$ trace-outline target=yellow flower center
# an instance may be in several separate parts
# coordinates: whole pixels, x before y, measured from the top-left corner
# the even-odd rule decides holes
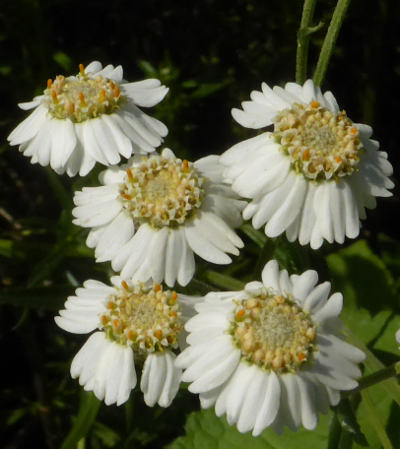
[[[324,108],[316,101],[312,101],[309,105],[294,103],[291,109],[285,109],[278,114],[275,122],[273,135],[282,148],[283,153],[289,157],[293,169],[302,174],[308,179],[317,180],[328,180],[350,175],[358,169],[358,165],[363,148],[359,138],[359,131],[347,116],[345,111],[336,114]]]
[[[141,163],[127,170],[125,180],[120,189],[120,198],[124,207],[131,215],[134,221],[141,223],[147,223],[156,228],[167,226],[174,227],[182,224],[194,216],[196,209],[201,207],[203,195],[203,178],[198,175],[192,164],[185,160],[175,159],[169,159],[161,156],[143,157]]]
[[[101,324],[108,338],[120,344],[130,347],[139,355],[177,347],[177,337],[182,328],[179,307],[177,303],[177,293],[169,290],[164,291],[159,284],[147,288],[142,285],[135,285],[131,287],[123,280],[121,288],[116,288],[116,292],[107,299],[107,311],[101,317]]]
[[[103,78],[101,75],[94,79],[85,73],[82,63],[80,66],[80,73],[75,77],[70,77],[66,78],[60,74],[53,80],[49,79],[47,83],[47,87],[44,91],[45,98],[44,101],[48,108],[49,112],[54,118],[61,119],[69,119],[76,124],[99,116],[102,114],[111,114],[115,109],[119,108],[121,98],[119,86],[109,79]]]
[[[271,295],[267,293],[245,300],[238,301],[231,330],[234,341],[242,353],[242,357],[249,362],[268,370],[272,370],[278,373],[295,372],[306,362],[310,359],[314,350],[314,344],[316,337],[316,327],[307,313],[306,313],[291,300],[281,295]]]

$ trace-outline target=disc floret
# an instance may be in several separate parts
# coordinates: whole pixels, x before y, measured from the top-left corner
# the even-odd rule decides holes
[[[58,119],[69,119],[75,123],[80,123],[90,119],[95,118],[103,114],[111,114],[116,109],[120,107],[121,96],[119,85],[111,80],[100,75],[93,79],[85,71],[84,67],[81,63],[79,66],[80,71],[76,77],[65,77],[59,74],[54,80],[49,79],[47,83],[47,87],[44,91],[44,103],[47,105],[50,115]]]
[[[120,198],[124,207],[131,215],[134,220],[139,223],[147,223],[156,229],[167,226],[174,227],[181,225],[186,221],[194,217],[197,209],[201,207],[204,192],[202,187],[204,180],[196,171],[192,163],[178,159],[172,159],[160,156],[153,156],[149,157],[143,157],[141,163],[126,170],[125,182],[120,186]]]
[[[303,174],[306,178],[319,181],[339,178],[350,175],[357,170],[363,147],[360,140],[358,130],[347,116],[345,110],[335,113],[321,106],[319,102],[313,101],[308,104],[293,103],[291,108],[280,111],[276,116],[273,134],[276,140],[281,146],[282,152],[290,158],[292,168],[298,172]]]
[[[309,314],[305,312],[291,299],[282,295],[274,295],[265,290],[262,294],[238,301],[234,313],[234,319],[231,326],[230,332],[235,343],[242,353],[242,358],[249,362],[269,371],[271,370],[278,373],[295,372],[301,368],[306,362],[311,360],[315,348],[316,332],[316,327]]]
[[[180,318],[181,314],[177,300],[177,292],[169,290],[163,290],[161,285],[157,284],[147,288],[144,284],[135,284],[131,286],[122,280],[121,288],[116,288],[115,294],[108,296],[106,305],[107,311],[101,315],[101,325],[109,339],[122,345],[132,347],[135,353],[143,356],[149,353],[162,352],[168,349],[175,349],[178,345],[178,335],[182,328]]]

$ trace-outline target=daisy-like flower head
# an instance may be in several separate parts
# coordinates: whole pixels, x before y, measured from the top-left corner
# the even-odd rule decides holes
[[[221,155],[221,163],[226,166],[225,176],[237,193],[252,200],[243,211],[243,218],[252,220],[253,226],[258,229],[265,224],[265,234],[270,237],[275,237],[286,231],[287,238],[291,241],[298,239],[301,245],[310,244],[313,249],[319,248],[325,239],[329,242],[344,242],[345,237],[354,238],[358,236],[360,228],[360,220],[366,217],[365,208],[375,208],[377,196],[390,197],[389,189],[394,185],[388,177],[392,174],[392,167],[387,158],[387,153],[379,151],[379,143],[371,138],[372,130],[369,126],[353,123],[339,107],[331,92],[322,93],[309,79],[303,86],[293,83],[287,83],[284,89],[276,86],[271,90],[264,82],[261,91],[251,91],[251,101],[242,102],[243,110],[233,109],[232,114],[235,120],[243,126],[258,129],[273,124],[274,132],[267,132],[237,144]]]
[[[400,345],[400,329],[398,329],[395,335],[396,340],[399,345]]]
[[[244,204],[230,188],[222,183],[222,168],[218,161],[218,156],[209,156],[192,163],[176,158],[170,149],[164,149],[161,155],[156,153],[145,157],[134,156],[124,168],[113,167],[100,174],[101,187],[86,188],[75,194],[74,201],[77,207],[72,211],[77,225],[92,228],[87,239],[87,246],[94,248],[97,261],[111,261],[113,269],[121,273],[122,277],[145,281],[151,278],[158,283],[163,280],[172,287],[176,280],[182,285],[186,285],[194,275],[195,266],[193,253],[210,262],[221,264],[231,263],[231,258],[225,253],[238,254],[243,242],[232,229],[241,224],[241,211]]]
[[[189,391],[200,394],[200,400],[204,409],[214,405],[217,416],[225,414],[230,425],[235,424],[240,432],[252,431],[254,437],[270,426],[280,433],[285,425],[294,430],[301,425],[308,429],[316,428],[319,412],[326,413],[330,405],[336,405],[340,399],[340,390],[351,390],[357,386],[356,380],[361,374],[357,364],[365,358],[364,353],[340,338],[340,321],[338,317],[342,307],[342,295],[338,292],[329,297],[330,282],[317,285],[319,275],[311,269],[300,275],[289,276],[286,270],[279,272],[277,261],[269,261],[262,273],[262,282],[249,282],[241,292],[231,292],[209,293],[203,302],[194,306],[198,313],[186,323],[185,328],[189,333],[187,339],[188,347],[177,357],[177,365],[185,369],[181,380],[190,382]]]
[[[128,158],[134,153],[144,154],[154,151],[168,131],[164,124],[142,112],[137,106],[150,107],[160,102],[168,92],[168,88],[162,86],[159,80],[153,79],[130,83],[124,81],[122,67],[109,65],[103,68],[100,62],[94,61],[85,68],[81,63],[79,67],[80,71],[76,76],[65,77],[59,74],[54,80],[49,79],[43,95],[34,98],[31,102],[19,104],[20,108],[26,110],[35,109],[9,136],[10,145],[20,145],[19,149],[25,155],[31,158],[31,162],[45,166],[50,165],[59,175],[65,172],[70,176],[75,176],[78,172],[82,176],[86,175],[98,161],[106,166],[118,164],[122,156]]]
[[[106,285],[99,281],[89,280],[84,283],[84,288],[77,289],[76,296],[68,297],[64,308],[55,319],[58,326],[69,332],[80,334],[94,331],[72,361],[71,374],[73,378],[79,377],[79,381],[86,391],[93,391],[97,398],[104,401],[108,405],[115,403],[119,405],[127,401],[131,390],[136,386],[137,380],[135,364],[143,364],[143,368],[140,385],[146,404],[152,406],[156,403],[164,407],[169,406],[178,391],[181,378],[181,369],[175,366],[175,351],[180,343],[184,343],[183,324],[194,312],[193,306],[200,298],[185,296],[169,290],[163,290],[159,284],[126,281],[116,276],[111,278],[112,286]]]

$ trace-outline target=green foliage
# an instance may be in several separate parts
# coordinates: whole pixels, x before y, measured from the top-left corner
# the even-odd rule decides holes
[[[330,416],[321,416],[319,425],[314,431],[300,430],[295,433],[286,430],[281,436],[270,430],[264,431],[258,438],[251,437],[251,433],[241,434],[235,428],[228,425],[225,419],[220,419],[216,417],[213,410],[203,410],[205,411],[195,412],[190,415],[185,426],[185,436],[179,438],[165,449],[239,449],[243,448],[250,449],[297,449],[300,447],[304,447],[316,449],[325,449],[327,444],[327,439]]]
[[[101,402],[91,393],[81,392],[81,399],[78,414],[74,421],[72,428],[68,435],[61,445],[61,449],[74,449],[82,438],[85,438],[94,422],[98,413]],[[107,433],[100,426],[100,428],[107,439]]]
[[[70,379],[70,361],[85,341],[85,336],[69,335],[54,325],[54,316],[68,297],[87,279],[107,280],[113,273],[109,264],[94,264],[93,251],[84,244],[87,233],[72,224],[73,191],[98,184],[99,166],[85,178],[70,179],[31,163],[5,143],[7,135],[26,114],[15,105],[42,93],[48,78],[76,73],[78,64],[97,59],[104,63],[123,64],[126,79],[158,78],[171,89],[165,100],[150,112],[168,125],[170,131],[164,143],[179,155],[193,160],[211,153],[219,154],[241,139],[252,137],[255,131],[236,126],[230,115],[231,107],[238,107],[262,81],[280,85],[294,78],[296,37],[306,38],[310,41],[309,77],[336,1],[319,1],[311,26],[297,33],[302,3],[296,0],[263,2],[258,0],[212,1],[192,3],[122,1],[101,3],[48,0],[19,0],[2,3],[0,41],[2,56],[0,68],[1,119],[0,164],[0,346],[3,356],[5,378],[0,389],[0,429],[5,447],[25,447],[97,449],[180,449],[353,448],[400,448],[400,388],[396,377],[351,395],[327,416],[322,416],[316,431],[285,432],[281,437],[268,429],[258,438],[239,433],[211,410],[198,411],[198,400],[183,389],[169,409],[148,408],[136,392],[124,407],[105,407],[91,394],[83,392],[77,380]],[[369,212],[361,239],[344,247],[326,244],[318,251],[288,243],[284,236],[272,240],[246,222],[239,230],[246,246],[230,266],[222,267],[197,262],[195,279],[181,291],[198,296],[215,289],[228,290],[241,289],[244,283],[259,278],[264,264],[273,257],[292,274],[313,268],[344,295],[343,321],[346,338],[366,352],[364,375],[378,371],[399,359],[399,350],[393,334],[400,328],[400,239],[397,222],[388,219],[398,205],[398,197],[391,201],[381,199],[378,211]],[[398,56],[399,1],[352,3],[336,47],[326,82],[355,121],[370,123],[396,167],[400,155],[392,150],[398,146],[397,115],[387,113],[398,109],[400,66]]]

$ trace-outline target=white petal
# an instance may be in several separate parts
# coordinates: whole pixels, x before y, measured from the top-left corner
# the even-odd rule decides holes
[[[107,161],[107,165],[115,165],[119,163],[121,158],[118,151],[118,147],[115,142],[113,135],[107,125],[103,120],[103,116],[96,119],[92,119],[90,122],[94,138],[96,141],[101,153]],[[93,158],[95,156],[92,154]]]
[[[176,355],[168,351],[165,354],[167,362],[167,374],[159,400],[158,404],[163,407],[168,407],[178,392],[182,374],[182,370],[175,366]]]
[[[49,122],[53,125],[51,130],[52,136],[50,163],[51,167],[55,170],[63,168],[67,162],[76,146],[77,140],[72,122],[69,120],[60,120],[54,119]]]
[[[108,166],[108,161],[107,156],[103,153],[102,149],[98,143],[97,138],[96,140],[93,124],[100,119],[92,119],[84,122],[81,125],[80,123],[81,129],[84,149],[89,153],[92,158],[101,163]]]
[[[329,194],[330,216],[331,218],[334,236],[334,240],[339,243],[343,243],[345,236],[345,210],[343,206],[342,200],[342,196],[341,192],[344,186],[344,182],[340,181],[336,182],[329,182]]]
[[[192,251],[204,259],[210,262],[218,264],[227,264],[231,262],[231,258],[222,251],[214,246],[209,240],[208,236],[204,234],[202,228],[196,225],[198,220],[194,219],[192,223],[190,223],[184,227],[186,239]]]
[[[346,236],[350,238],[355,238],[358,236],[360,228],[359,216],[357,202],[350,187],[348,183],[343,182],[343,188],[341,192],[343,204],[344,204],[345,223],[346,229]]]
[[[232,425],[237,422],[244,402],[252,381],[254,373],[250,366],[242,362],[238,366],[235,372],[229,382],[230,386],[230,390],[232,393],[227,399],[226,407],[227,411],[227,420],[230,425]]]
[[[311,291],[304,301],[303,309],[310,312],[315,313],[324,306],[330,292],[331,286],[330,282],[324,282]]]
[[[292,189],[293,185],[296,181],[297,175],[290,173],[287,177],[285,181],[277,188],[273,191],[264,196],[260,203],[258,210],[254,216],[252,220],[253,226],[257,229],[267,222],[280,207],[287,197]]]
[[[248,431],[254,428],[258,416],[263,405],[265,395],[268,385],[268,375],[261,369],[254,365],[250,368],[254,371],[253,377],[251,384],[243,401],[239,417],[237,423],[238,430],[243,433]]]
[[[46,121],[47,108],[42,105],[40,105],[23,121],[13,130],[7,138],[11,145],[17,145],[28,141],[34,137],[38,133],[40,129]]]
[[[195,168],[202,176],[206,177],[213,182],[220,183],[223,181],[222,172],[224,167],[219,163],[220,156],[214,155],[210,155],[197,160],[197,161],[193,164]]]
[[[150,107],[154,106],[163,100],[169,90],[166,86],[160,85],[161,83],[157,80],[153,80],[158,82],[158,86],[156,83],[149,84],[151,83],[136,82],[123,84],[121,86],[121,91],[130,97],[134,102],[136,104],[143,107]],[[152,80],[145,80],[148,81],[154,81]]]
[[[271,259],[265,266],[262,272],[262,282],[266,288],[270,288],[279,293],[280,292],[279,273],[279,267],[277,261]]]
[[[295,299],[300,301],[301,305],[308,295],[309,295],[316,285],[318,281],[318,273],[313,270],[308,270],[299,276],[293,274],[290,278],[293,284],[293,289],[292,293]]]
[[[309,430],[313,430],[316,426],[318,421],[317,414],[315,408],[315,392],[313,387],[309,380],[299,374],[296,378],[300,393],[301,413],[302,423],[305,428]]]
[[[280,387],[279,381],[275,373],[271,371],[268,378],[268,383],[263,403],[256,419],[253,431],[253,435],[256,436],[260,435],[264,429],[270,425],[275,419],[279,410],[281,388]]]
[[[85,68],[85,73],[88,74],[96,74],[102,70],[102,64],[98,61],[92,61],[92,62],[88,64]]]
[[[117,255],[112,261],[112,266],[115,271],[121,271],[121,276],[124,278],[128,278],[132,277],[139,267],[141,262],[143,259],[154,236],[154,232],[147,224],[142,224],[130,241],[123,246]]]
[[[150,248],[148,248],[149,252],[149,258],[151,266],[151,276],[155,282],[162,282],[164,278],[166,257],[166,249],[168,240],[169,230],[166,226],[154,232],[154,236]],[[145,280],[143,279],[137,279],[140,280]]]
[[[131,217],[127,216],[126,212],[123,210],[107,225],[98,240],[95,253],[97,263],[100,262],[111,260],[116,256],[125,243],[127,243],[132,237],[134,233],[134,225]]]
[[[153,406],[158,401],[160,397],[167,372],[166,361],[164,354],[150,354],[146,359],[144,364],[141,385],[141,390],[143,391],[145,403],[149,406]]]
[[[240,360],[240,351],[233,349],[230,354],[225,357],[220,354],[220,362],[215,361],[216,363],[212,369],[208,368],[206,372],[192,383],[189,387],[189,391],[196,393],[200,393],[215,388],[219,386],[223,383],[231,376],[238,364]]]
[[[183,230],[179,230],[179,237],[181,241],[182,249],[179,269],[178,273],[177,278],[178,283],[183,286],[187,285],[192,278],[194,274],[195,270],[195,264],[194,255],[186,240],[185,234]]]
[[[121,130],[118,125],[118,122],[114,119],[115,115],[110,115],[104,114],[102,117],[102,122],[103,126],[108,128],[108,131],[112,137],[115,143],[117,149],[120,154],[127,158],[129,158],[133,152],[132,145],[130,140]]]
[[[340,313],[342,309],[343,303],[343,297],[341,293],[334,293],[329,299],[322,308],[317,311],[313,316],[313,319],[317,322],[322,322],[328,319],[333,317],[337,317]]]

